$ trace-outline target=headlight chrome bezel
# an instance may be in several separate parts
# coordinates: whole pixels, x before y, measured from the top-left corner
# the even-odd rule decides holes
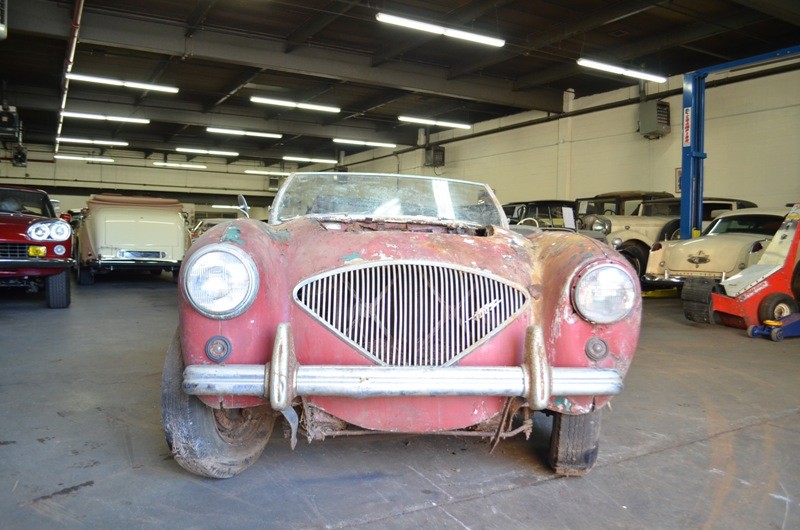
[[[49,219],[35,222],[29,226],[26,232],[27,237],[32,240],[37,242],[48,241],[55,241],[60,242],[67,241],[72,235],[72,230],[69,224],[60,219]],[[60,231],[61,235],[56,233]]]
[[[195,311],[209,318],[220,320],[230,319],[240,315],[250,308],[257,295],[259,287],[259,273],[254,261],[247,252],[233,245],[224,243],[214,243],[201,248],[190,257],[182,266],[182,290],[185,298]],[[214,253],[223,253],[233,257],[242,265],[248,282],[243,295],[237,303],[231,307],[220,310],[211,309],[208,304],[204,305],[198,302],[197,292],[193,288],[195,284],[192,279],[199,261]]]
[[[585,266],[573,279],[571,287],[571,300],[574,310],[585,320],[593,324],[608,325],[617,323],[629,316],[635,307],[638,294],[635,278],[619,263],[612,261],[598,261]],[[597,275],[607,271],[613,271],[620,274],[620,288],[627,291],[627,295],[622,301],[620,308],[607,316],[589,306],[595,300],[584,300],[584,296],[591,291],[589,282],[599,285]],[[629,288],[623,285],[622,282],[627,282]]]

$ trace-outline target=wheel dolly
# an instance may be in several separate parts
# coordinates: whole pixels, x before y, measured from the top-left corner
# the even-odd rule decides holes
[[[787,337],[796,337],[800,336],[800,313],[793,313],[779,320],[768,320],[764,321],[763,325],[750,325],[747,329],[747,335],[752,338],[759,337],[763,337],[771,339],[772,341],[779,342]]]

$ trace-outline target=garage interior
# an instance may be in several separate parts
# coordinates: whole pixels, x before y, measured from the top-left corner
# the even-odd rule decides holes
[[[120,193],[180,199],[194,220],[222,216],[214,205],[231,206],[244,194],[254,218],[263,219],[283,179],[292,171],[360,171],[430,175],[489,183],[500,201],[568,199],[616,190],[660,190],[680,195],[684,74],[738,60],[742,65],[707,76],[704,194],[745,199],[773,208],[800,200],[800,56],[793,54],[751,64],[746,59],[800,45],[800,5],[780,0],[646,1],[451,1],[419,2],[198,0],[194,1],[1,1],[7,36],[0,42],[4,105],[21,123],[4,131],[0,183],[45,189],[64,211],[83,207],[93,193]],[[277,427],[264,455],[249,472],[222,482],[186,474],[171,458],[161,425],[159,387],[164,354],[179,321],[175,279],[123,274],[101,278],[91,287],[73,285],[70,309],[46,311],[40,297],[4,289],[0,309],[1,360],[0,509],[9,528],[110,525],[212,527],[240,524],[296,528],[510,528],[800,528],[800,391],[797,387],[797,341],[750,340],[741,330],[688,322],[677,298],[645,297],[640,341],[632,368],[603,425],[597,466],[587,477],[556,477],[545,464],[549,418],[537,413],[533,441],[511,437],[491,452],[485,439],[400,434],[335,438],[291,449]],[[377,22],[378,11],[505,39],[499,49]],[[665,76],[665,82],[645,81],[579,66],[582,57]],[[84,118],[87,114],[150,120],[147,124]],[[669,109],[666,123],[648,114],[656,102]],[[445,126],[398,119],[417,116]],[[96,76],[120,82],[100,83],[79,76]]]

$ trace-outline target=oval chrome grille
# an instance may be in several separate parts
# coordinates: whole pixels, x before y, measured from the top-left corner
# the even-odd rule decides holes
[[[529,301],[526,291],[500,278],[478,271],[434,264],[392,261],[388,263],[377,263],[341,269],[303,281],[295,288],[294,299],[310,314],[361,351],[381,364],[393,366],[441,366],[449,364],[472,350],[504,327],[520,313]]]

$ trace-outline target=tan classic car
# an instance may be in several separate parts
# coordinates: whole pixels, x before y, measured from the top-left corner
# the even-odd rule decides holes
[[[747,208],[722,214],[708,226],[700,237],[689,240],[662,241],[655,243],[651,249],[646,273],[643,278],[643,284],[649,287],[670,287],[681,286],[686,278],[708,278],[714,280],[723,280],[758,262],[768,243],[779,227],[788,210],[787,208]]]
[[[93,196],[87,203],[87,208],[83,210],[76,243],[76,257],[79,285],[93,284],[95,274],[119,270],[149,270],[156,275],[167,269],[176,275],[188,245],[188,232],[182,212],[182,205],[178,200],[147,197],[137,197],[107,194]]]

